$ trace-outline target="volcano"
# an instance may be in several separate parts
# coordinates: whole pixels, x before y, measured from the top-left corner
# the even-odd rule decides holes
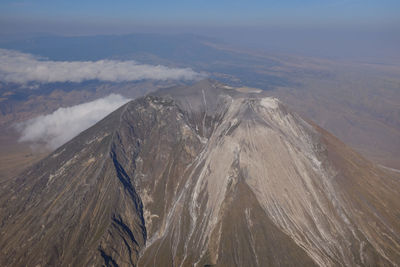
[[[1,183],[0,206],[0,262],[2,266],[276,266],[398,266],[400,262],[400,175],[366,160],[325,130],[294,113],[277,99],[251,88],[233,88],[212,80],[205,80],[193,85],[168,88],[129,102],[16,177]]]

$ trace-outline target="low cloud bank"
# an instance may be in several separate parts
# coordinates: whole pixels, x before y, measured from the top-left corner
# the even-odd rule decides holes
[[[18,124],[16,125],[16,129],[20,132],[21,136],[19,141],[24,142],[30,142],[34,145],[43,145],[48,149],[55,149],[68,141],[103,118],[110,113],[130,100],[121,96],[122,95],[111,94],[109,96],[89,102],[65,108],[60,108],[53,112],[52,114],[40,116]]]
[[[196,80],[205,77],[189,68],[172,68],[160,65],[139,64],[134,61],[100,60],[98,61],[52,61],[41,59],[32,55],[11,50],[4,49],[0,49],[0,81],[19,83],[36,82],[46,83],[53,82],[81,82],[87,80],[96,80],[116,82],[129,81],[133,81],[145,79],[164,80]]]

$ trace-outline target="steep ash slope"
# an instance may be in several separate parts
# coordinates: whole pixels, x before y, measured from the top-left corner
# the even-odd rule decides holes
[[[391,173],[383,171],[361,157],[325,131],[292,113],[276,99],[249,94],[244,94],[213,81],[203,81],[191,87],[171,88],[129,103],[71,141],[19,177],[1,185],[0,206],[1,217],[0,234],[0,264],[5,265],[54,265],[165,266],[251,266],[282,265],[286,266],[387,265],[397,266],[400,261],[400,211],[398,201],[400,189],[400,179]]]

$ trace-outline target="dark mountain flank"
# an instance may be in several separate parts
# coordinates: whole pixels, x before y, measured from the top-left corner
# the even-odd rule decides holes
[[[1,184],[0,205],[0,266],[285,266],[397,266],[400,262],[400,178],[398,174],[381,169],[360,156],[329,133],[292,112],[279,101],[249,88],[232,88],[207,79],[190,87],[176,87],[164,90],[130,102],[87,130],[17,177]]]

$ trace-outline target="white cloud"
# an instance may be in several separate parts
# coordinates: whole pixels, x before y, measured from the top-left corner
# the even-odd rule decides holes
[[[100,60],[98,61],[54,61],[44,60],[33,55],[5,49],[0,49],[0,80],[7,82],[24,83],[33,81],[45,83],[50,82],[81,82],[85,80],[93,80],[110,81],[115,82],[140,80],[144,79],[165,80],[194,80],[202,78],[204,76],[188,68],[172,68],[160,65],[156,65],[139,64],[134,61]]]
[[[55,149],[68,141],[103,118],[110,113],[130,100],[121,96],[121,95],[112,94],[106,97],[89,102],[65,108],[60,108],[48,115],[43,115],[18,124],[15,128],[21,133],[20,142],[29,142],[46,146],[49,149]]]

